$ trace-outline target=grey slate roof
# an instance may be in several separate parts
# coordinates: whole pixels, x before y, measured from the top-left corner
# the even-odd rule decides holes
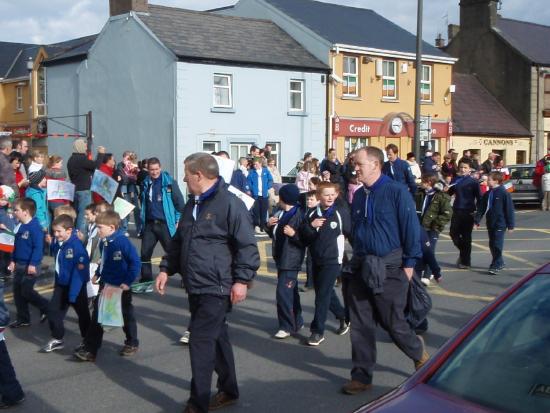
[[[482,136],[527,137],[532,136],[530,132],[519,123],[478,80],[474,75],[467,74],[453,73],[453,82],[456,86],[456,91],[453,95],[452,108],[453,134],[460,135],[460,134]]]
[[[46,61],[46,65],[56,64],[70,59],[79,58],[85,58],[85,57],[99,35],[97,34],[87,36],[45,46],[46,51],[49,57]]]
[[[499,18],[496,27],[498,33],[517,50],[534,63],[546,65],[550,65],[550,26],[546,26],[538,24],[510,19],[503,18]]]
[[[369,9],[351,7],[310,0],[263,0],[288,15],[333,44],[342,44],[382,49],[401,52],[416,53],[416,36],[373,11]],[[439,49],[423,41],[423,49],[422,54],[443,57],[451,57]]]
[[[179,58],[183,60],[216,61],[243,64],[307,69],[319,71],[328,71],[328,67],[313,56],[274,23],[264,20],[218,15],[206,12],[200,12],[155,5],[149,5],[149,14],[139,14],[139,17],[154,34]]]
[[[29,57],[35,58],[39,48],[38,45],[20,43],[0,42],[0,78],[15,78],[27,76],[28,72],[26,67],[26,63]]]

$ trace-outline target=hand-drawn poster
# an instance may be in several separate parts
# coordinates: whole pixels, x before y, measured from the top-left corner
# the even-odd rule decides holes
[[[113,179],[101,171],[96,169],[92,178],[91,191],[95,192],[105,199],[110,205],[112,203],[117,191],[118,187],[118,183]]]
[[[64,200],[73,201],[74,199],[75,185],[69,182],[63,181],[62,180],[48,179],[47,184],[47,198],[50,200]]]
[[[121,219],[123,219],[127,217],[135,208],[135,206],[131,203],[123,199],[124,198],[117,197],[114,202],[113,205],[114,209],[119,215]]]
[[[99,323],[105,326],[118,327],[122,327],[124,323],[123,320],[121,305],[121,296],[123,290],[119,287],[106,284],[101,293],[99,298],[98,315],[98,323]]]

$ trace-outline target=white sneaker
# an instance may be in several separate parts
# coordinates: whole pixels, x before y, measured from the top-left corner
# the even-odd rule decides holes
[[[64,348],[64,344],[63,340],[51,339],[42,349],[43,352],[47,353],[63,349]]]
[[[183,334],[179,341],[183,344],[189,344],[190,337],[190,333],[191,334],[189,330],[186,330]]]
[[[274,336],[274,338],[280,339],[284,339],[290,336],[290,333],[286,331],[282,330],[279,330]]]
[[[425,286],[429,286],[431,282],[429,278],[425,278],[423,277],[422,276],[421,281]]]

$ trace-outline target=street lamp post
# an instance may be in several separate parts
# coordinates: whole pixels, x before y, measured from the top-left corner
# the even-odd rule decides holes
[[[33,118],[33,88],[32,75],[34,63],[32,57],[29,57],[26,64],[29,75],[29,125],[30,143],[31,148],[32,146],[32,140]]]
[[[415,92],[415,116],[414,123],[415,127],[414,136],[414,152],[417,160],[420,160],[420,151],[421,147],[420,142],[421,107],[421,89],[422,67],[422,31],[423,9],[423,0],[417,0],[417,27],[416,50],[416,69]]]

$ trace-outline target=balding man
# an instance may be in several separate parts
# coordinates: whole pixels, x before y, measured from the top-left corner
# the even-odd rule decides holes
[[[156,287],[160,294],[164,294],[168,275],[182,273],[189,296],[189,305],[191,316],[189,345],[192,371],[191,394],[184,413],[205,412],[236,403],[239,397],[233,352],[229,340],[226,313],[230,311],[232,305],[243,301],[246,297],[248,285],[253,279],[260,264],[259,255],[250,215],[241,200],[227,190],[227,186],[220,176],[217,162],[210,154],[196,153],[186,158],[184,180],[191,195],[184,209],[175,235],[160,265],[160,271],[156,280]],[[214,370],[218,374],[217,393],[210,401],[211,381]]]

